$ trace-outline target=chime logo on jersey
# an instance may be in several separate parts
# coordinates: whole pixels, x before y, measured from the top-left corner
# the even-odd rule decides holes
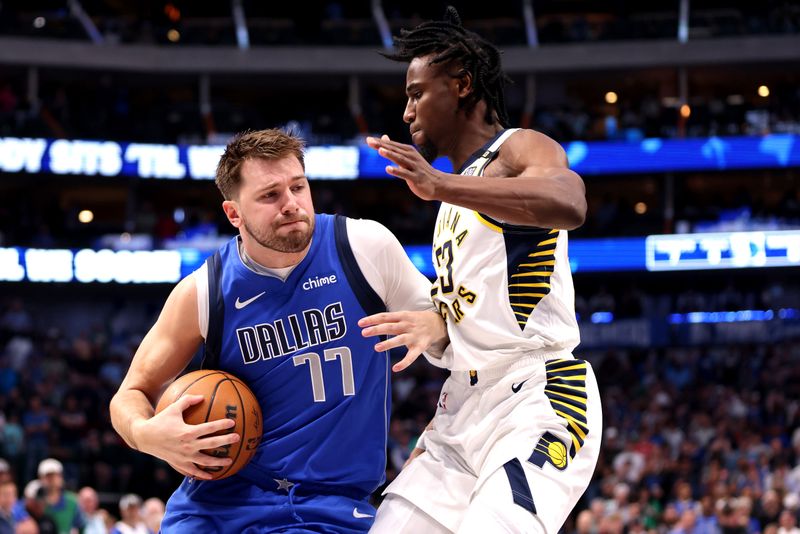
[[[302,285],[303,289],[307,291],[318,288],[323,286],[337,283],[337,278],[335,274],[332,274],[327,276],[317,276],[308,278]]]

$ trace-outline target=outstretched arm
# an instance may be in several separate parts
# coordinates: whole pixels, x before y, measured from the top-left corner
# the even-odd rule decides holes
[[[112,423],[115,429],[131,447],[166,461],[182,474],[202,479],[211,479],[210,475],[197,466],[226,466],[232,461],[227,458],[215,458],[200,451],[206,449],[212,449],[238,441],[240,435],[232,433],[211,437],[202,437],[234,426],[234,420],[225,419],[189,426],[183,419],[183,410],[204,400],[202,396],[194,395],[183,396],[158,414],[154,416],[154,405],[166,387],[188,364],[202,341],[198,320],[197,295],[194,277],[190,276],[180,282],[170,294],[156,323],[144,338],[118,391],[111,400],[110,409]]]
[[[360,319],[358,324],[362,329],[362,336],[367,337],[382,335],[393,336],[376,344],[375,350],[380,352],[406,345],[407,351],[403,359],[392,367],[393,372],[402,371],[410,365],[424,352],[440,355],[449,342],[445,321],[438,312],[430,311],[403,311],[380,313]]]
[[[358,264],[373,289],[385,304],[387,311],[363,318],[359,322],[364,337],[384,335],[393,337],[376,343],[375,350],[381,352],[404,345],[408,350],[403,360],[392,367],[395,372],[405,369],[425,351],[430,356],[438,358],[449,342],[444,321],[431,302],[430,295],[431,282],[414,266],[397,239],[386,227],[374,221],[350,219],[348,223],[348,230]]]
[[[395,166],[386,166],[387,173],[405,180],[414,194],[425,200],[439,200],[471,209],[510,224],[571,230],[582,225],[586,214],[585,186],[580,176],[569,169],[564,149],[546,135],[530,130],[520,130],[509,137],[502,146],[498,159],[490,165],[491,171],[489,176],[454,175],[436,170],[421,156],[413,146],[393,141],[387,137],[367,139],[368,145],[393,162]]]

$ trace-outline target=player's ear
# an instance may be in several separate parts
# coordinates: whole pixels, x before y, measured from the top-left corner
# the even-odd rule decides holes
[[[222,204],[223,211],[224,211],[229,221],[234,227],[238,228],[242,225],[242,221],[238,204],[235,200],[225,200]]]
[[[457,79],[456,77],[457,82],[458,96],[460,99],[468,96],[473,90],[473,81],[471,73],[465,69],[462,69],[458,74]]]

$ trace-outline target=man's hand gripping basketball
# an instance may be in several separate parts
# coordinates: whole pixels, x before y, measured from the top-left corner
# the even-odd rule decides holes
[[[214,436],[215,433],[227,431],[236,424],[234,420],[226,418],[196,425],[185,424],[182,413],[190,407],[203,401],[203,395],[184,395],[159,413],[148,419],[136,421],[132,428],[136,449],[159,458],[167,462],[177,471],[186,476],[202,480],[209,480],[213,477],[201,467],[225,467],[233,463],[231,458],[220,458],[201,452],[215,449],[239,441],[239,434],[233,432]]]

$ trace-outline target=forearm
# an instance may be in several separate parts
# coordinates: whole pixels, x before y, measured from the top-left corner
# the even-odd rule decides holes
[[[151,403],[142,391],[132,389],[120,389],[112,399],[110,405],[110,414],[113,427],[129,446],[136,450],[141,450],[137,444],[135,433],[135,426],[138,422],[150,419],[154,414],[154,409]]]
[[[586,211],[585,195],[582,184],[572,178],[572,172],[562,168],[560,172],[550,171],[540,176],[497,177],[469,176],[445,174],[437,185],[435,195],[438,200],[468,208],[510,224],[571,230],[583,224]]]

